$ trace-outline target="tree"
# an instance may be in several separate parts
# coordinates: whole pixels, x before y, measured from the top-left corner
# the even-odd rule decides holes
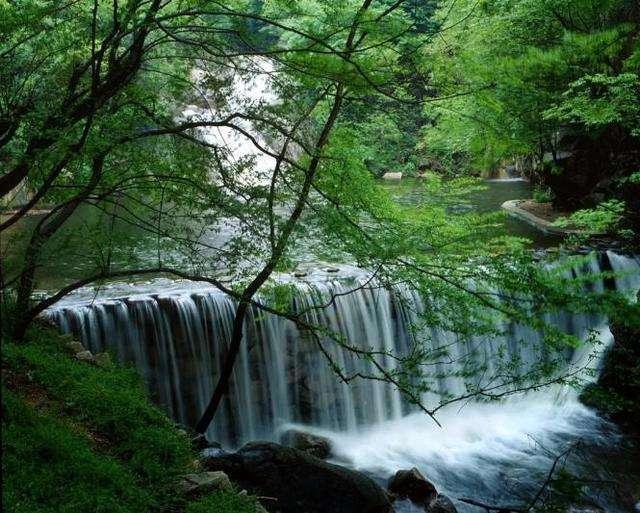
[[[556,1],[511,0],[496,2],[443,2],[436,17],[451,25],[451,29],[427,48],[425,65],[433,74],[440,94],[453,96],[448,100],[428,107],[428,113],[436,124],[425,132],[425,147],[437,155],[455,152],[465,155],[467,164],[477,170],[493,169],[506,159],[532,154],[541,163],[547,154],[557,165],[564,151],[571,150],[570,141],[586,134],[600,144],[606,143],[597,139],[600,132],[614,130],[623,116],[627,127],[617,137],[633,135],[628,125],[637,123],[631,120],[635,95],[633,82],[638,70],[638,33],[640,22],[637,2],[625,0],[598,1],[586,0]],[[606,100],[608,93],[603,93],[602,102],[593,103],[592,116],[599,117],[599,133],[594,122],[577,122],[579,118],[568,116],[577,89],[594,80],[597,76],[602,85],[610,82],[615,89],[609,93],[617,96],[608,110],[623,109],[619,116],[595,112]],[[471,94],[458,97],[463,91]]]
[[[314,251],[328,247],[333,258],[345,258],[375,271],[376,286],[410,282],[422,295],[438,298],[438,309],[429,309],[427,323],[454,331],[463,337],[499,332],[498,318],[510,317],[546,329],[551,344],[568,338],[545,324],[540,313],[558,307],[581,309],[588,303],[580,284],[563,280],[561,293],[556,278],[538,268],[516,240],[494,236],[494,218],[472,214],[451,214],[451,202],[460,200],[469,184],[430,180],[427,185],[434,200],[414,211],[394,204],[375,182],[365,163],[377,154],[376,142],[362,137],[362,119],[340,117],[346,105],[419,105],[422,100],[396,82],[403,65],[396,45],[407,42],[414,21],[400,2],[266,2],[262,5],[206,0],[186,3],[180,1],[114,2],[86,1],[61,4],[30,1],[2,6],[2,28],[7,37],[0,54],[2,74],[2,194],[5,199],[24,181],[32,196],[6,214],[0,229],[17,237],[3,268],[3,293],[15,293],[11,331],[18,341],[34,317],[76,288],[114,278],[162,273],[211,283],[236,300],[235,316],[226,358],[210,402],[196,429],[207,428],[226,390],[240,346],[245,342],[245,319],[251,307],[284,316],[306,329],[322,352],[324,343],[320,330],[286,308],[271,307],[257,297],[274,273],[301,258],[294,248],[303,243]],[[553,373],[548,361],[520,376],[507,361],[500,367],[501,382],[469,380],[469,392],[430,408],[422,404],[420,391],[429,386],[420,364],[443,356],[419,346],[411,355],[378,355],[332,333],[333,342],[373,362],[376,374],[360,378],[388,381],[399,387],[408,399],[432,416],[446,403],[479,395],[496,398],[537,384],[568,379]],[[75,257],[82,265],[49,296],[35,301],[33,296],[43,265]],[[236,76],[263,76],[280,101],[239,94]],[[38,205],[48,205],[48,212],[31,222],[26,216]],[[402,363],[393,372],[380,363],[383,356],[392,356]],[[84,221],[97,215],[96,223],[80,228],[73,220]],[[331,361],[341,380],[354,379]],[[123,237],[122,226],[132,226],[136,231]],[[247,150],[239,153],[232,147],[240,143]],[[180,112],[184,103],[197,106]]]

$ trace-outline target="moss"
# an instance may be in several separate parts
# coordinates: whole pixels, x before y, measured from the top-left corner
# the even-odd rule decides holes
[[[223,492],[213,496],[207,496],[193,502],[187,506],[186,513],[215,513],[222,512],[245,513],[252,513],[256,511],[256,502],[250,498],[230,492]]]
[[[103,512],[206,511],[220,513],[247,513],[255,509],[252,499],[230,492],[212,494],[191,503],[175,490],[179,476],[196,471],[192,463],[197,459],[188,437],[149,400],[139,378],[133,369],[116,364],[100,367],[76,361],[64,346],[70,340],[50,328],[34,327],[29,331],[26,343],[20,345],[4,339],[2,351],[3,387],[2,427],[3,435],[3,506],[7,512]]]

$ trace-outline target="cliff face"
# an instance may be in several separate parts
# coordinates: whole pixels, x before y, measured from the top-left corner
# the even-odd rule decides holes
[[[611,330],[614,337],[614,343],[607,353],[602,371],[597,383],[586,388],[581,397],[583,402],[600,410],[625,429],[634,435],[640,438],[640,324],[631,325],[615,320],[611,326]],[[640,309],[640,303],[635,306]]]

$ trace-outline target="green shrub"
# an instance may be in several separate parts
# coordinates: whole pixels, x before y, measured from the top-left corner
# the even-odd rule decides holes
[[[537,186],[533,189],[532,198],[538,203],[547,203],[553,201],[553,193],[550,188],[544,188]]]

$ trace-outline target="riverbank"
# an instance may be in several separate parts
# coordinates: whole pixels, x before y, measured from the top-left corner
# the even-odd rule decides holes
[[[568,217],[567,213],[554,211],[550,203],[539,203],[530,199],[516,199],[506,201],[502,204],[502,208],[511,216],[526,222],[543,232],[549,234],[566,236],[567,235],[581,235],[585,233],[581,230],[564,227],[554,224],[559,220]]]
[[[150,402],[134,369],[110,362],[108,356],[90,361],[86,350],[83,355],[79,343],[51,328],[36,326],[29,331],[27,343],[19,345],[4,339],[2,346],[2,444],[3,504],[5,511],[22,512],[115,513],[166,511],[192,513],[256,513],[262,510],[255,499],[243,494],[218,475],[204,474],[196,451],[187,434]],[[194,491],[184,478],[196,475],[209,476],[208,486]]]

